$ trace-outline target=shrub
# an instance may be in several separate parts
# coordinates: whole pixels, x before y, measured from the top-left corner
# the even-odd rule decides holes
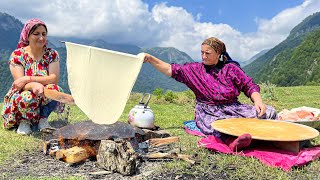
[[[163,89],[161,88],[156,88],[153,92],[153,96],[154,95],[158,98],[156,99],[160,99],[163,95]]]
[[[276,97],[275,91],[276,85],[271,83],[268,81],[265,83],[263,83],[258,86],[260,86],[260,90],[262,98],[270,100],[276,100],[274,101],[278,100],[277,95]]]
[[[166,92],[164,96],[165,100],[171,103],[175,102],[174,101],[177,97],[173,92],[169,90],[169,91]]]

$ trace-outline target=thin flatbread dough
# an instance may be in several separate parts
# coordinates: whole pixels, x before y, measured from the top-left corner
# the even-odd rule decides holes
[[[223,133],[235,136],[239,136],[243,134],[247,133],[251,134],[252,138],[254,139],[270,141],[299,141],[313,139],[319,135],[319,131],[313,128],[304,125],[293,123],[274,120],[261,120],[253,118],[230,118],[232,119],[227,119],[214,121],[211,125],[213,129]]]
[[[76,104],[94,123],[101,124],[111,124],[116,122],[120,117],[124,109],[134,84],[140,71],[143,62],[144,54],[133,55],[104,49],[67,42],[65,42],[67,51],[67,66],[69,87]]]

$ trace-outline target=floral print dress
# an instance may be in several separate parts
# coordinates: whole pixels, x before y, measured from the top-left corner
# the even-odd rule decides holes
[[[2,111],[2,116],[4,119],[4,127],[8,129],[16,125],[19,125],[21,120],[24,120],[29,123],[32,124],[38,123],[40,118],[40,107],[47,105],[52,101],[47,98],[40,96],[35,95],[32,91],[24,90],[19,91],[13,88],[13,85],[4,98],[4,103]],[[41,60],[35,62],[28,54],[24,48],[19,48],[12,52],[10,57],[9,64],[16,66],[17,65],[23,66],[25,72],[25,76],[49,76],[49,64],[55,62],[59,61],[59,56],[57,51],[50,48],[45,48],[45,52]],[[49,84],[44,87],[49,89],[53,89],[63,93],[62,87],[61,89],[58,85],[53,84]]]

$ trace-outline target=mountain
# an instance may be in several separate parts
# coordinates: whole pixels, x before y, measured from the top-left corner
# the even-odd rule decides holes
[[[243,67],[251,63],[261,56],[265,54],[265,53],[269,51],[269,49],[264,49],[266,50],[263,50],[258,53],[252,57],[250,59],[245,61],[241,61],[239,62],[242,67]]]
[[[253,77],[256,82],[264,82],[268,81],[279,86],[313,85],[320,84],[320,74],[319,70],[320,58],[320,41],[320,12],[317,12],[303,20],[302,22],[292,29],[288,37],[282,42],[248,65],[243,68],[246,73],[250,76]]]
[[[10,72],[8,62],[6,61],[0,61],[0,83],[1,81],[0,90],[0,103],[2,103],[4,95],[5,95],[11,86],[13,79]]]
[[[13,79],[10,72],[8,62],[9,57],[12,51],[15,49],[20,36],[21,28],[22,30],[23,25],[20,21],[13,17],[5,13],[0,13],[0,83],[1,81],[0,90],[0,99],[1,97],[0,103],[2,100],[2,98],[9,89],[13,81]]]
[[[20,36],[21,29],[23,28],[23,24],[17,19],[5,13],[1,13],[0,11],[0,61],[9,58],[11,52],[15,49]]]
[[[143,64],[143,65],[137,80],[133,88],[133,91],[138,92],[152,92],[157,88],[161,88],[165,90],[182,91],[186,90],[188,87],[181,83],[176,81],[170,77],[167,76],[159,72],[153,67],[148,63]],[[185,53],[175,48],[171,47],[156,47],[152,48],[144,48],[139,51],[142,52],[148,53],[170,64],[172,63],[183,64],[187,62],[195,62],[192,58]]]
[[[72,37],[67,38],[48,36],[48,45],[58,51],[60,56],[60,77],[59,84],[67,93],[71,93],[68,87],[66,61],[66,49],[64,43],[61,41],[65,41],[108,49],[136,55],[141,52],[145,52],[153,55],[169,63],[179,63],[192,62],[193,60],[185,53],[173,48],[161,48],[159,47],[142,49],[138,46],[127,44],[117,44],[108,42],[102,39],[96,39],[96,40],[76,38]],[[0,13],[0,81],[2,82],[0,88],[0,97],[3,97],[10,87],[13,81],[8,64],[8,60],[11,53],[15,48],[17,44],[23,24],[17,19],[5,13]],[[143,64],[143,65],[137,80],[133,88],[133,91],[140,92],[151,92],[157,88],[161,88],[165,90],[182,91],[188,88],[186,86],[160,73],[148,64]]]
[[[123,52],[131,54],[138,54],[141,48],[135,45],[125,44],[119,44],[106,42],[105,40],[99,39],[94,40],[88,39],[75,38],[71,38],[59,37],[49,36],[48,39],[51,44],[50,48],[51,47],[56,48],[65,47],[63,41],[66,41],[81,44],[96,47],[100,48],[113,50],[116,51]]]
[[[133,92],[147,92],[151,93],[157,88],[161,88],[164,90],[183,91],[188,88],[183,84],[178,82],[171,78],[166,76],[159,72],[153,67],[148,63],[143,64],[140,72],[133,88]],[[143,52],[151,54],[169,63],[177,63],[182,64],[188,62],[194,62],[187,54],[176,49],[171,47],[166,48],[164,47],[155,47],[151,48],[140,49],[136,54]],[[59,53],[61,61],[60,62],[60,79],[59,84],[66,92],[70,93],[68,86],[67,72],[66,61],[66,49],[62,47],[56,49]],[[125,48],[122,52],[126,51]],[[112,47],[110,50],[114,50]],[[127,53],[129,52],[124,52]]]

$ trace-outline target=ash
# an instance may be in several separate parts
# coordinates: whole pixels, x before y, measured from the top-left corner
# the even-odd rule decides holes
[[[52,157],[48,155],[43,154],[41,149],[34,151],[30,151],[22,155],[18,155],[10,161],[6,161],[5,163],[0,165],[0,179],[18,179],[22,177],[37,178],[45,178],[54,177],[58,178],[67,179],[72,176],[79,177],[79,179],[111,179],[115,180],[120,179],[147,179],[154,174],[156,169],[160,169],[162,162],[158,161],[154,162],[146,161],[140,160],[142,161],[137,162],[137,172],[132,176],[124,176],[118,173],[110,172],[98,167],[95,159],[88,159],[84,162],[76,164],[69,164],[62,161],[57,160]]]

